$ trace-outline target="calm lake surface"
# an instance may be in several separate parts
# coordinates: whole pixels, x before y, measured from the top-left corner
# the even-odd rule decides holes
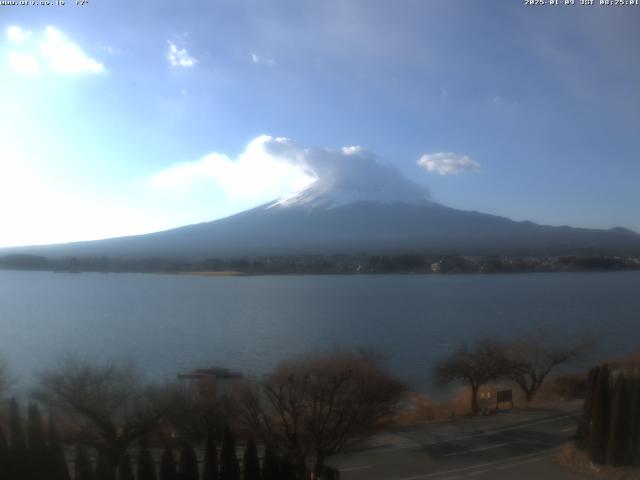
[[[296,276],[216,277],[134,274],[82,274],[0,271],[0,356],[8,360],[12,374],[21,379],[20,385],[28,385],[34,372],[39,371],[64,352],[77,352],[103,358],[128,358],[136,361],[147,375],[155,379],[173,378],[177,372],[219,364],[257,376],[292,354],[341,346],[359,346],[378,350],[388,356],[390,366],[421,390],[429,390],[429,369],[434,359],[454,349],[460,342],[490,335],[505,336],[537,326],[546,326],[569,338],[587,330],[601,337],[598,356],[617,355],[640,349],[640,272],[572,273],[493,275],[452,275]]]

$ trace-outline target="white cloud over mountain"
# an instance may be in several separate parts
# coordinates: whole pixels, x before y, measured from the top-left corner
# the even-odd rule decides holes
[[[280,205],[299,204],[333,206],[354,201],[369,201],[421,203],[429,200],[429,193],[425,188],[405,178],[395,167],[383,164],[374,154],[361,147],[353,146],[336,149],[303,146],[290,139],[263,135],[252,140],[244,151],[235,160],[221,153],[211,153],[196,161],[175,164],[153,175],[149,181],[157,188],[170,191],[180,191],[209,188],[214,184],[223,191],[226,197],[258,204],[281,198]]]
[[[275,157],[267,152],[265,145],[271,141],[271,137],[261,136],[251,141],[244,151],[237,158],[232,159],[225,154],[214,152],[194,161],[175,164],[153,175],[149,182],[156,188],[169,191],[185,191],[203,189],[209,189],[214,185],[221,189],[225,196],[237,201],[256,202],[265,202],[277,197],[290,190],[300,188],[314,180],[298,166],[284,159]]]
[[[306,204],[313,207],[324,207],[329,208],[343,204],[359,201],[380,202],[401,202],[411,204],[421,204],[431,199],[427,189],[407,179],[393,166],[384,164],[379,157],[368,150],[359,146],[348,146],[338,150],[318,147],[306,147],[286,138],[269,138],[264,145],[265,150],[270,154],[300,168],[310,176],[317,179],[304,190],[293,192],[283,197],[278,203],[282,205],[299,204]]]
[[[466,172],[476,172],[480,170],[480,164],[466,155],[456,155],[452,153],[434,153],[430,154],[424,154],[416,163],[427,171],[436,173],[440,175],[445,175],[460,174]]]

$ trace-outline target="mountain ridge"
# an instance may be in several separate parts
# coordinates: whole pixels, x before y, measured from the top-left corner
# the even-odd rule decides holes
[[[337,205],[324,202],[283,204],[275,201],[220,219],[147,234],[73,243],[3,249],[0,253],[26,253],[58,257],[64,256],[133,258],[138,257],[160,257],[195,260],[217,257],[242,257],[278,255],[428,253],[433,254],[472,254],[561,255],[581,253],[598,254],[640,253],[640,234],[618,226],[608,230],[541,225],[528,221],[517,222],[504,217],[472,211],[458,210],[426,199],[422,204],[410,204],[399,201],[379,202],[362,200]]]

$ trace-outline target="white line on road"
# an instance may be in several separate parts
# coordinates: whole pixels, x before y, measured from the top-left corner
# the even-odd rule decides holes
[[[394,480],[420,480],[454,473],[458,473],[483,468],[483,467],[502,466],[508,464],[511,466],[520,464],[529,463],[543,459],[550,453],[559,449],[561,447],[556,447],[527,454],[513,457],[508,459],[480,464],[467,467],[425,474],[409,477],[405,477],[393,479]],[[492,468],[478,473],[472,472],[466,475],[476,475],[493,471],[496,468]],[[536,455],[540,456],[533,459],[529,458]]]
[[[405,477],[394,479],[392,480],[417,480],[432,477],[438,475],[444,475],[450,473],[455,473],[480,467],[487,466],[491,465],[491,463],[487,463],[485,464],[475,465],[473,466],[445,471],[432,473],[409,477]]]
[[[366,466],[361,466],[344,468],[340,468],[339,471],[342,472],[349,472],[361,470],[370,469],[373,467],[368,465]]]
[[[535,458],[523,461],[511,463],[504,465],[496,467],[483,470],[480,470],[468,473],[469,476],[475,476],[490,473],[497,471],[503,470],[517,466],[537,462],[549,456],[547,455],[542,455],[542,456]]]
[[[508,431],[526,428],[530,426],[553,422],[575,416],[579,414],[579,412],[573,412],[568,414],[551,418],[523,424],[500,428],[488,431],[473,434],[450,438],[450,439],[426,443],[403,444],[394,446],[375,448],[376,451],[392,450],[396,450],[417,448],[455,442],[455,441],[484,436],[487,436]]]
[[[446,457],[462,455],[469,453],[478,452],[492,449],[501,447],[507,445],[507,443],[503,443],[499,444],[496,444],[484,447],[480,447],[478,448],[465,450],[463,451],[455,452],[443,455],[444,456]]]
[[[548,457],[549,456],[548,454],[539,457],[524,461],[522,461],[514,463],[514,465],[522,465],[536,462]]]
[[[574,427],[568,427],[561,430],[563,432],[575,431],[576,429],[575,425]]]

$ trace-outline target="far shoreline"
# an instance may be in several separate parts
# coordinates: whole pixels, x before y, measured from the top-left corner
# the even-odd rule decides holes
[[[0,257],[0,269],[32,271],[118,273],[149,273],[217,277],[269,275],[382,275],[391,274],[414,275],[453,275],[531,273],[626,271],[640,270],[640,252],[622,254],[608,253],[575,252],[560,255],[502,254],[483,254],[469,255],[438,253],[353,254],[311,255],[276,255],[252,257],[227,257],[200,259],[150,257],[48,257],[30,254],[12,254]]]
[[[639,272],[640,268],[611,269],[575,270],[548,270],[526,271],[488,271],[483,272],[475,271],[443,272],[436,273],[427,271],[415,272],[402,271],[392,272],[252,272],[230,271],[165,271],[121,270],[115,271],[93,270],[64,270],[42,269],[10,268],[0,267],[0,272],[43,272],[59,274],[101,274],[105,275],[112,274],[116,275],[121,274],[154,275],[171,276],[225,278],[238,277],[264,277],[311,276],[401,276],[457,277],[468,276],[492,276],[542,274],[556,274],[587,273],[596,274],[632,272]]]
[[[204,270],[206,271],[188,271],[166,272],[156,272],[171,275],[184,275],[195,276],[218,277],[250,276],[254,274],[248,274],[243,272],[230,270],[218,271]],[[155,272],[135,272],[138,273],[157,273]]]

